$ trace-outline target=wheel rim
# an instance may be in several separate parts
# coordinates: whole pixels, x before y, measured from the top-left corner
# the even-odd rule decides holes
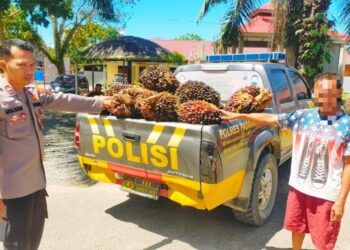
[[[273,183],[272,175],[272,171],[268,168],[266,168],[263,173],[260,181],[259,188],[259,210],[262,211],[266,209],[269,203],[271,197],[272,187],[272,181]]]

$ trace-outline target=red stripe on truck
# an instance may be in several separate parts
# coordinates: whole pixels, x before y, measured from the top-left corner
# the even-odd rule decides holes
[[[137,169],[121,165],[120,164],[108,163],[108,168],[115,172],[116,172],[131,176],[142,178],[153,181],[161,183],[162,181],[162,175],[157,173],[147,172],[146,171],[141,169]]]

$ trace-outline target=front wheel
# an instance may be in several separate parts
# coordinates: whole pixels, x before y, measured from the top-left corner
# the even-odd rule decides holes
[[[263,151],[259,158],[255,172],[249,204],[248,210],[246,212],[242,212],[234,210],[234,214],[236,219],[244,223],[256,226],[259,226],[265,223],[272,211],[274,204],[277,190],[278,178],[278,168],[276,159],[274,155],[268,152]]]

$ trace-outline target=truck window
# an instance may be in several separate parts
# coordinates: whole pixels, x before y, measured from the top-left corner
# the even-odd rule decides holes
[[[182,84],[190,80],[195,81],[201,81],[212,87],[219,92],[221,96],[221,100],[225,102],[231,97],[231,95],[242,87],[251,86],[263,87],[263,83],[261,77],[258,72],[254,71],[236,71],[231,70],[227,71],[186,71],[178,73],[176,77]]]
[[[292,98],[291,91],[289,85],[288,79],[284,71],[285,70],[277,69],[272,69],[271,72],[271,86],[274,96],[276,96],[276,101],[280,103],[280,104],[284,104],[289,103],[294,101],[293,96]]]
[[[289,71],[289,75],[293,82],[294,90],[295,90],[295,94],[297,98],[297,100],[305,100],[310,99],[309,93],[307,88],[304,82],[300,76],[295,72],[293,71]]]

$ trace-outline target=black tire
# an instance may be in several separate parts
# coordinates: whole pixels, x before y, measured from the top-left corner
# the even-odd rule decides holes
[[[253,181],[252,190],[250,197],[248,210],[244,212],[233,210],[235,218],[239,221],[249,225],[258,226],[264,224],[270,215],[274,206],[275,201],[278,182],[278,168],[276,159],[274,155],[266,151],[263,151],[259,158],[256,168]],[[268,175],[271,176],[271,190],[269,195],[265,192],[261,192],[267,195],[261,195],[265,198],[259,198],[259,193],[262,189],[260,188],[262,184],[267,178]],[[270,189],[265,185],[264,185],[265,190]],[[266,201],[266,196],[270,198]]]

